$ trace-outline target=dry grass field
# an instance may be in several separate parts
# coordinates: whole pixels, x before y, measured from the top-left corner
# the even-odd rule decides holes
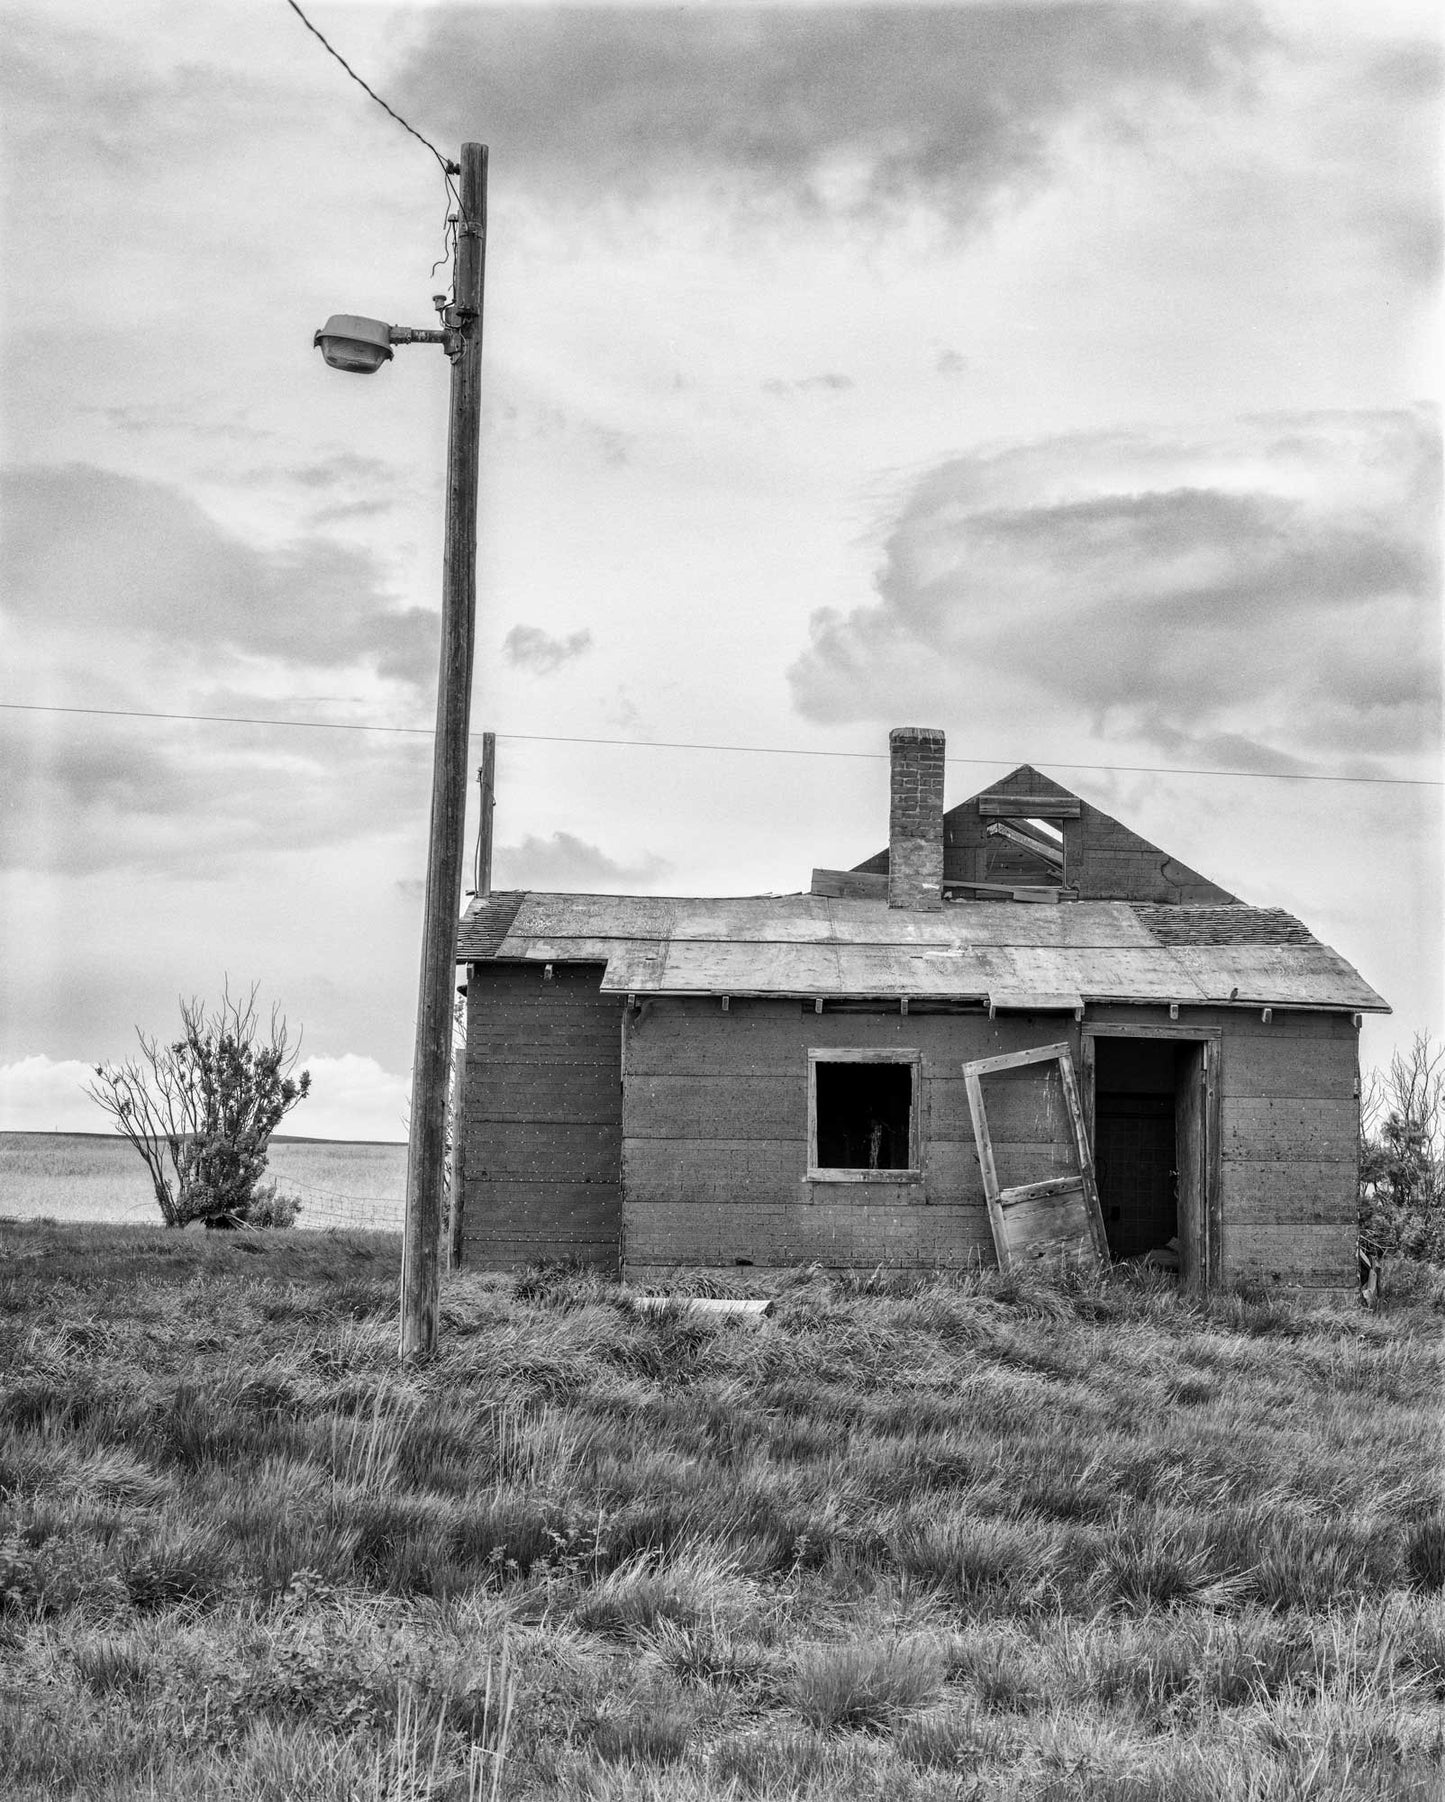
[[[141,1159],[123,1139],[114,1134],[0,1133],[0,1216],[136,1224],[159,1223],[159,1212]],[[300,1227],[399,1228],[404,1208],[406,1147],[402,1144],[273,1138],[268,1175],[301,1199]]]
[[[1373,1313],[1299,1315],[1268,1299],[1225,1295],[1202,1306],[1134,1278],[1047,1289],[998,1276],[888,1283],[799,1271],[751,1285],[778,1297],[774,1320],[757,1329],[633,1307],[628,1291],[579,1273],[447,1278],[437,1360],[405,1372],[394,1361],[395,1238],[314,1234],[214,1235],[36,1225],[0,1226],[0,1770],[15,1799],[668,1798],[1256,1802],[1440,1795],[1445,1644],[1438,1281]]]

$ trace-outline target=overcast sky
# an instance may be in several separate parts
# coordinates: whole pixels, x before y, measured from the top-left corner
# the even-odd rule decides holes
[[[947,729],[950,805],[1027,759],[1253,903],[1288,907],[1352,961],[1398,1010],[1365,1030],[1367,1062],[1421,1028],[1442,1031],[1440,787],[1440,725],[1438,342],[1440,39],[1425,0],[964,0],[945,6],[308,6],[317,25],[393,107],[449,153],[467,137],[492,147],[475,728],[500,732],[497,885],[723,894],[805,889],[812,866],[854,864],[886,840],[886,761],[569,745],[576,736],[882,754],[893,723]],[[310,337],[333,310],[428,326],[445,203],[436,161],[350,82],[284,2],[53,0],[5,9],[2,701],[73,707],[429,727],[435,686],[447,362],[416,346],[370,380],[326,371]],[[86,1064],[125,1053],[135,1024],[165,1032],[178,996],[254,979],[302,1026],[316,1087],[294,1130],[399,1139],[412,1041],[430,758],[426,737],[0,710],[0,1125],[102,1127],[77,1090]],[[1367,784],[1147,774],[1158,767],[1395,778]]]

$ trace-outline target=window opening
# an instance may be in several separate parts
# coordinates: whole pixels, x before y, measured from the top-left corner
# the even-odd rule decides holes
[[[912,1169],[913,1062],[857,1061],[816,1061],[814,1065],[816,1131],[813,1164],[816,1169],[869,1172]]]
[[[1019,817],[1008,820],[992,820],[986,827],[986,880],[1034,886],[1064,886],[1066,882],[1066,860],[1063,836],[1051,822],[1039,817]]]

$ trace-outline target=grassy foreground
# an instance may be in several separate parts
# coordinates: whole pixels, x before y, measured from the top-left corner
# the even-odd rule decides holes
[[[447,1278],[440,1357],[420,1372],[394,1363],[395,1239],[3,1225],[0,1239],[0,1786],[13,1798],[819,1798],[1258,1799],[1439,1795],[1445,1670],[1445,1519],[1441,1499],[1439,1296],[1313,1317],[1234,1296],[1195,1306],[1137,1280],[1051,1290],[997,1276],[889,1284],[799,1271],[751,1286],[779,1297],[775,1320],[758,1329],[634,1311],[625,1291],[583,1275]]]

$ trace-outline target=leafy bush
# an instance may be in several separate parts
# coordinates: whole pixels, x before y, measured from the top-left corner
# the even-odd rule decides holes
[[[300,1198],[281,1190],[275,1180],[257,1186],[246,1217],[246,1223],[252,1227],[281,1229],[292,1227],[303,1207]]]
[[[310,1072],[292,1075],[299,1049],[292,1046],[285,1018],[273,1009],[266,1033],[260,1028],[254,985],[244,999],[233,999],[227,987],[219,1007],[208,1013],[199,998],[181,1002],[182,1037],[166,1045],[137,1028],[141,1054],[118,1064],[97,1066],[87,1090],[145,1162],[165,1224],[179,1227],[199,1218],[209,1227],[292,1224],[299,1204],[262,1184],[271,1137],[283,1118],[309,1094]]]
[[[1362,1244],[1374,1255],[1392,1255],[1415,1261],[1445,1264],[1445,1046],[1434,1046],[1427,1034],[1417,1034],[1408,1053],[1396,1052],[1387,1070],[1373,1072],[1363,1085],[1360,1116],[1359,1225]]]

